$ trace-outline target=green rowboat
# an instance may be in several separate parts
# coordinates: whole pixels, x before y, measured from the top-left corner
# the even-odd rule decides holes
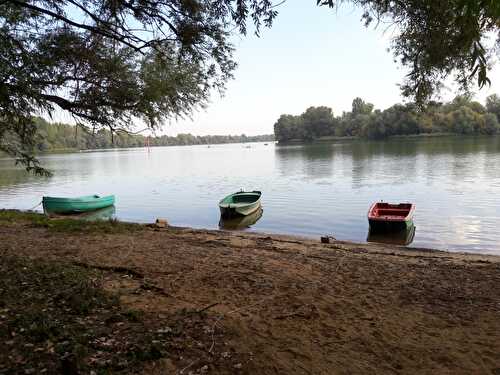
[[[48,213],[63,214],[78,213],[94,211],[100,209],[111,206],[115,203],[115,199],[114,195],[104,196],[93,195],[89,196],[84,196],[72,198],[54,197],[43,197],[42,201],[43,205],[44,211]]]
[[[261,191],[253,191],[249,192],[241,191],[229,195],[224,198],[219,202],[219,206],[222,218],[228,218],[238,216],[245,216],[249,215],[258,210],[261,206]]]

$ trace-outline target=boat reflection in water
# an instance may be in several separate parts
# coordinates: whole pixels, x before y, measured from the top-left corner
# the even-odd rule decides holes
[[[259,209],[249,215],[237,217],[229,219],[223,219],[221,215],[219,223],[219,228],[229,230],[241,230],[249,227],[256,223],[262,216],[264,210],[260,207]]]
[[[90,221],[105,220],[109,220],[113,218],[115,214],[115,206],[113,205],[111,206],[94,211],[80,214],[79,217],[84,220]]]
[[[51,217],[58,218],[62,218],[79,219],[89,221],[97,221],[108,220],[113,218],[115,214],[115,206],[113,205],[104,208],[92,211],[80,213],[72,214],[56,214],[47,210],[43,210],[45,214]]]
[[[413,224],[406,229],[398,232],[391,232],[387,233],[370,230],[369,231],[367,239],[367,242],[373,242],[380,243],[406,246],[412,243],[415,235],[416,228]]]

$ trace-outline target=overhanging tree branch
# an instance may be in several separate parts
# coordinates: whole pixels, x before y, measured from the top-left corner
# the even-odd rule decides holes
[[[91,32],[120,42],[137,51],[138,52],[142,53],[141,49],[136,46],[128,41],[126,37],[118,34],[109,32],[101,28],[78,23],[59,14],[51,11],[47,9],[41,8],[26,2],[22,2],[17,0],[4,0],[17,5],[20,7],[30,9],[35,11],[49,16],[63,22],[68,25],[76,27],[80,29],[86,30]]]

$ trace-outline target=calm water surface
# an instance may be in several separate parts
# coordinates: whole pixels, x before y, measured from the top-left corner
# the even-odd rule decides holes
[[[380,200],[393,202],[410,201],[416,204],[415,224],[417,228],[412,246],[500,254],[500,137],[405,139],[380,142],[353,141],[333,144],[301,146],[279,146],[272,144],[255,143],[249,148],[242,144],[153,148],[149,154],[146,149],[133,149],[50,155],[42,158],[44,165],[54,172],[53,178],[34,177],[13,166],[12,160],[0,159],[0,208],[28,209],[39,203],[43,195],[68,196],[111,193],[116,195],[116,216],[124,221],[152,222],[158,217],[164,217],[173,225],[206,228],[219,228],[218,199],[241,188],[263,191],[263,215],[249,230],[312,236],[330,234],[338,239],[366,241],[368,232],[366,213],[371,203]]]

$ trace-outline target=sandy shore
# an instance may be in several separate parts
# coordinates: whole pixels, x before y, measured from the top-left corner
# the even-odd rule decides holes
[[[119,294],[121,303],[161,320],[187,310],[202,312],[206,318],[191,346],[196,349],[173,351],[163,358],[147,362],[138,372],[146,374],[187,373],[305,374],[500,374],[500,257],[399,248],[395,246],[338,242],[327,244],[297,237],[174,228],[148,228],[122,233],[77,233],[56,231],[24,222],[0,222],[0,254],[71,263],[104,271],[102,285],[106,290]]]

